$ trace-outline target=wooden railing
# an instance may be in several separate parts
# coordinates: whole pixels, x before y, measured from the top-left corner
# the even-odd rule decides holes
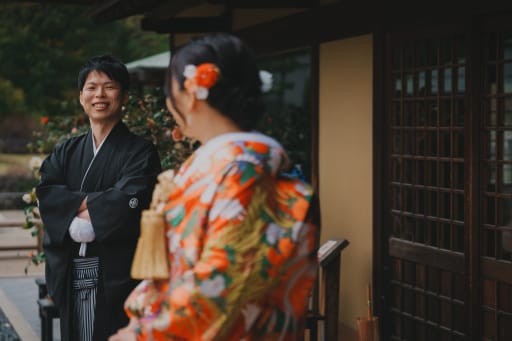
[[[308,314],[306,327],[309,331],[309,341],[338,341],[339,309],[340,278],[341,272],[341,253],[350,243],[344,239],[338,239],[336,240],[328,240],[318,249],[319,271],[316,284],[311,297],[310,306],[310,310]]]
[[[339,316],[339,303],[341,264],[341,256],[342,252],[349,244],[348,240],[342,239],[336,240],[329,240],[322,245],[318,251],[319,267],[317,281],[310,300],[310,309],[307,318],[306,327],[308,331],[310,341],[337,341],[339,338],[338,334]],[[38,301],[41,324],[41,340],[45,341],[52,340],[53,330],[53,319],[58,318],[59,314],[58,310],[47,295],[45,279],[41,278],[35,279],[39,289],[39,297]]]
[[[20,244],[10,244],[8,245],[0,243],[0,251],[6,251],[29,250],[33,250],[42,251],[42,230],[40,227],[39,231],[40,233],[36,236],[37,240],[36,245]],[[25,220],[16,219],[0,219],[0,228],[17,228],[24,229]],[[39,221],[35,221],[34,224],[43,224]]]
[[[38,288],[38,299],[37,301],[39,309],[39,314],[41,325],[41,341],[53,341],[53,320],[59,318],[59,311],[52,300],[48,295],[45,278],[36,278],[35,281]]]
[[[25,192],[0,192],[0,209],[4,210],[6,209],[8,210],[18,206],[22,201],[22,197]]]

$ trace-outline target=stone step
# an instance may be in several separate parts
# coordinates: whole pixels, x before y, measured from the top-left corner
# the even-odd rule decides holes
[[[29,253],[37,251],[37,238],[32,236],[30,229],[23,229],[18,223],[18,227],[4,227],[0,228],[0,277],[4,277],[25,276],[25,269],[28,274],[40,275],[44,274],[44,265],[35,266],[30,264]],[[0,223],[8,221],[24,221],[24,212],[21,210],[2,210],[0,213]]]

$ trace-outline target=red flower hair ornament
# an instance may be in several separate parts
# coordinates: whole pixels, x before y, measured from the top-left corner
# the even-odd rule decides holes
[[[219,77],[219,70],[217,66],[211,63],[204,63],[196,66],[191,64],[186,65],[183,74],[186,79],[184,85],[187,90],[194,92],[197,99],[203,100],[207,99],[209,93],[209,89],[214,86],[217,82]]]
[[[189,64],[185,66],[183,75],[184,75],[186,79],[184,85],[187,90],[195,93],[196,98],[202,100],[208,99],[209,89],[215,85],[219,78],[220,70],[214,63],[204,63],[199,65],[195,65]],[[265,93],[271,90],[273,83],[273,78],[271,73],[264,70],[260,70],[259,75],[261,82],[261,91]]]

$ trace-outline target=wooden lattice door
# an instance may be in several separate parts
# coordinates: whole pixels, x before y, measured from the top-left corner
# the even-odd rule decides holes
[[[427,33],[409,32],[389,33],[386,47],[389,65],[386,75],[389,92],[386,97],[387,113],[387,164],[386,191],[389,203],[385,207],[386,263],[388,270],[389,286],[384,290],[386,297],[385,338],[393,340],[466,340],[505,341],[512,340],[512,24],[512,16],[505,15],[501,18],[480,18],[468,24]]]
[[[436,340],[465,340],[467,287],[465,259],[465,119],[467,107],[466,81],[467,77],[466,38],[462,32],[450,31],[450,33],[410,34],[396,34],[391,36],[388,54],[391,62],[391,69],[388,75],[391,90],[388,97],[389,177],[387,183],[389,199],[388,216],[388,244],[390,276],[388,306],[389,338],[393,340],[425,341]]]
[[[483,70],[481,100],[482,124],[481,132],[482,148],[480,152],[481,157],[480,200],[479,210],[481,214],[479,226],[480,236],[480,265],[481,275],[479,279],[481,290],[480,315],[482,340],[512,340],[512,181],[512,32],[511,17],[493,18],[484,26],[483,41]]]

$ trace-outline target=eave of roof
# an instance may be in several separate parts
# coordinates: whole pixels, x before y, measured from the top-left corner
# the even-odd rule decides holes
[[[169,64],[170,58],[170,53],[171,52],[167,51],[144,58],[127,63],[126,66],[130,72],[142,69],[166,69]]]

